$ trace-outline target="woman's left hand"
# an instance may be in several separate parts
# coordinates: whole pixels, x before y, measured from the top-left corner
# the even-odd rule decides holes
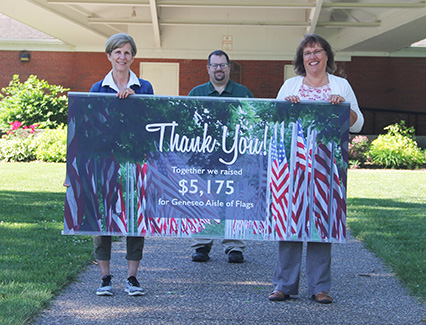
[[[133,90],[130,88],[126,88],[122,90],[121,90],[117,93],[117,97],[119,97],[121,99],[127,98],[129,95],[133,95],[135,94],[134,90]]]
[[[345,98],[339,95],[332,94],[329,98],[329,99],[327,100],[333,104],[340,104],[340,103],[345,101]]]

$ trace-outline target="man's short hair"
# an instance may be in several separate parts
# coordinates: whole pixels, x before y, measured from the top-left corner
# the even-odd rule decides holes
[[[218,56],[225,56],[226,60],[229,65],[230,61],[228,56],[227,53],[221,50],[216,50],[211,53],[210,54],[208,57],[208,64],[210,64],[210,60],[213,55]]]

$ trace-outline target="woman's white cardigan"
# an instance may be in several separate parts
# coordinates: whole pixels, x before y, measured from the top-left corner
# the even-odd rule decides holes
[[[357,115],[357,119],[355,123],[349,128],[350,132],[355,133],[360,132],[364,123],[364,119],[363,115],[360,110],[358,104],[356,97],[349,83],[346,79],[329,74],[328,75],[329,81],[332,94],[336,94],[341,96],[345,98],[345,101],[350,103],[350,107]],[[304,76],[296,76],[285,81],[280,90],[276,98],[283,100],[288,96],[292,95],[295,96],[299,96],[299,90],[302,84]]]

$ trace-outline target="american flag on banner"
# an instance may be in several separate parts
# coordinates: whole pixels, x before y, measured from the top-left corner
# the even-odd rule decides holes
[[[75,120],[71,119],[68,125],[68,141],[67,158],[68,162],[67,167],[67,179],[66,181],[69,185],[66,191],[64,221],[64,230],[69,231],[77,231],[83,219],[85,206],[84,203],[84,199],[82,193],[82,186],[77,164],[77,157],[78,145],[75,136]]]
[[[307,143],[307,157],[308,173],[307,171],[308,177],[308,187],[307,191],[308,195],[308,218],[305,223],[305,230],[308,235],[308,240],[312,240],[313,217],[314,195],[314,179],[313,174],[314,176],[315,161],[314,152],[316,151],[317,131],[310,127],[308,128]]]
[[[329,237],[329,223],[330,219],[329,217],[331,212],[330,207],[330,193],[331,157],[331,150],[325,145],[321,143],[317,146],[317,150],[315,156],[314,183],[314,207],[313,211],[314,215],[314,224],[320,236],[323,241],[328,241]]]
[[[297,150],[295,151],[294,176],[295,180],[293,190],[292,218],[291,219],[291,234],[297,234],[297,237],[300,241],[306,238],[310,235],[306,231],[306,222],[309,217],[308,200],[307,196],[308,192],[307,157],[306,144],[300,119],[297,123],[297,136],[295,140],[295,145],[293,150]]]
[[[328,242],[332,238],[342,242],[346,237],[345,229],[346,225],[346,205],[340,183],[336,161],[334,157],[332,148],[333,144],[331,143],[327,145],[320,143],[317,147],[315,158],[315,178],[314,191],[315,195],[314,208],[314,214],[315,226],[322,240]]]
[[[144,218],[144,214],[146,209],[146,175],[147,165],[145,162],[142,166],[137,162],[135,171],[137,199],[137,231],[139,236],[145,236],[148,231],[149,223],[147,222],[147,218]]]
[[[81,230],[97,232],[101,231],[100,221],[101,217],[99,210],[98,199],[96,185],[96,177],[93,168],[92,160],[88,159],[77,159],[78,144],[75,135],[75,120],[71,120],[69,124],[69,142],[67,154],[67,159],[69,162],[67,165],[67,177],[66,181],[69,185],[66,192],[64,218],[64,230],[73,232]]]
[[[146,236],[147,234],[151,235],[158,234],[163,234],[166,222],[161,218],[146,217],[147,197],[147,170],[148,166],[146,162],[142,166],[138,162],[135,167],[134,174],[136,187],[137,197],[137,232],[139,236]]]
[[[88,222],[90,225],[90,229],[96,231],[101,229],[101,219],[102,217],[99,210],[99,204],[97,191],[95,171],[94,172],[94,167],[95,161],[89,160],[84,164],[84,168],[80,168],[80,172],[84,172],[85,177],[82,180],[83,187],[87,197],[88,195],[90,198],[89,202],[85,206],[85,212],[86,216],[93,216],[93,218],[89,218]]]
[[[333,222],[332,237],[338,241],[343,241],[346,237],[346,202],[343,195],[337,167],[336,161],[337,160],[333,159],[333,171],[332,175],[333,181],[333,203],[332,216],[335,217],[335,221]]]
[[[101,167],[102,175],[101,173],[102,188],[104,211],[104,216],[108,233],[127,234],[127,221],[121,181],[120,164],[116,163],[115,159],[113,157],[106,159],[101,160]]]
[[[278,238],[283,239],[286,237],[288,218],[289,189],[290,179],[290,175],[284,145],[284,122],[281,126],[279,151],[277,155],[277,127],[275,124],[274,132],[271,144],[271,189],[272,195],[271,212],[275,222],[275,231],[277,232]]]

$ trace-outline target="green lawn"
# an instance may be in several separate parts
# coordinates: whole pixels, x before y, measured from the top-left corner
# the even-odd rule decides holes
[[[409,171],[405,170],[349,170],[348,185],[348,219],[347,223],[353,235],[364,242],[368,248],[388,264],[408,288],[412,294],[426,300],[426,170]]]
[[[63,227],[63,213],[65,189],[62,185],[65,175],[65,164],[29,163],[0,163],[0,324],[25,324],[46,307],[54,295],[76,277],[93,259],[92,236],[64,236],[60,234]],[[348,225],[353,235],[365,242],[368,247],[385,261],[408,287],[413,295],[419,296],[426,301],[426,170],[416,171],[382,170],[350,170],[348,186]]]
[[[91,261],[93,254],[92,238],[85,236],[62,236],[65,189],[62,185],[65,173],[65,164],[29,163],[0,163],[0,296],[0,324],[21,324],[26,323],[36,314],[45,308],[55,294],[76,277],[81,270]]]

